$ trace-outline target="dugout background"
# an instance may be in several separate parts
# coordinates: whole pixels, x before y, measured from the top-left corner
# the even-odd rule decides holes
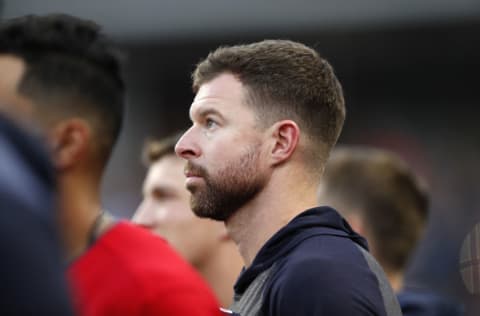
[[[29,13],[65,12],[97,20],[127,52],[128,109],[124,129],[106,173],[103,194],[105,206],[118,216],[129,217],[141,200],[141,184],[146,171],[140,162],[140,151],[146,137],[161,137],[188,126],[188,109],[192,99],[189,76],[196,63],[219,45],[241,43],[271,38],[282,38],[300,41],[313,46],[333,65],[345,91],[348,114],[340,143],[374,145],[396,151],[429,181],[432,193],[431,221],[409,272],[409,279],[425,284],[468,303],[470,315],[480,298],[467,293],[459,274],[459,251],[464,238],[480,220],[480,190],[477,184],[480,174],[477,160],[480,155],[479,98],[480,48],[480,0],[462,0],[384,1],[380,0],[276,1],[191,0],[163,1],[134,0],[101,1],[9,0],[3,2],[3,18]]]

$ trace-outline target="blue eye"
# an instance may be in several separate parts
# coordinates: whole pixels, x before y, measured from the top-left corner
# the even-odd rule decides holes
[[[213,120],[208,118],[207,120],[206,118],[206,127],[209,129],[214,127],[218,124]]]

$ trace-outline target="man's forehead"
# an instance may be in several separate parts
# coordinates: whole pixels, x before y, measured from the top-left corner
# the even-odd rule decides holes
[[[202,84],[199,89],[195,98],[196,99],[200,99],[206,97],[224,97],[236,92],[241,93],[243,85],[233,74],[229,73],[222,73],[214,78]]]
[[[155,178],[159,178],[161,181],[167,173],[171,177],[175,175],[177,176],[180,175],[184,178],[184,171],[185,161],[172,154],[162,157],[153,163],[149,168],[148,173],[150,177]]]
[[[230,103],[242,103],[244,99],[244,88],[241,82],[233,75],[229,73],[224,73],[201,85],[190,108],[190,112],[191,116],[202,110],[206,107],[213,108],[226,102]]]
[[[19,67],[23,70],[24,66],[25,68],[25,63],[22,58],[13,54],[5,53],[0,53],[0,61],[2,65],[3,66],[8,67],[10,66],[15,67]]]
[[[30,115],[32,110],[32,103],[18,93],[18,86],[25,71],[25,65],[22,59],[13,55],[5,54],[0,54],[0,110],[8,111],[17,116]]]
[[[171,155],[166,156],[161,158],[150,166],[148,170],[147,175],[144,182],[143,187],[144,192],[147,192],[155,188],[160,188],[172,190],[184,190],[184,183],[185,179],[184,172],[184,168],[185,162],[181,159],[175,156]]]
[[[2,70],[0,73],[0,87],[3,89],[8,89],[12,92],[16,91],[16,88],[24,72],[25,67],[24,63],[21,59],[11,55],[0,54],[0,69]]]

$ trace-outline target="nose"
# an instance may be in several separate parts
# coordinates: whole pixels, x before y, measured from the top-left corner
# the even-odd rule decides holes
[[[155,220],[154,216],[154,212],[153,212],[151,207],[147,204],[150,204],[144,199],[139,206],[135,212],[132,218],[132,222],[133,222],[139,225],[144,226],[148,228],[152,228],[154,225]]]
[[[193,126],[183,134],[176,144],[175,148],[175,152],[177,156],[184,159],[189,160],[193,158],[199,157],[201,152],[198,146],[194,140],[194,131]]]

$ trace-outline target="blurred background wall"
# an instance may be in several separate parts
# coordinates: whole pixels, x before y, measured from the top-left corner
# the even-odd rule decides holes
[[[348,115],[340,143],[369,144],[396,151],[429,181],[432,193],[431,220],[424,240],[419,247],[409,272],[409,280],[427,285],[468,303],[470,315],[480,296],[467,293],[459,271],[459,254],[462,243],[466,236],[480,220],[480,190],[477,184],[480,174],[477,160],[480,156],[480,96],[480,1],[476,0],[363,0],[286,1],[178,0],[163,1],[145,0],[41,0],[8,0],[3,3],[3,18],[32,13],[64,12],[95,20],[125,49],[127,66],[125,72],[129,90],[127,115],[123,132],[107,171],[104,183],[103,197],[106,208],[118,216],[127,217],[133,213],[141,198],[141,186],[145,171],[140,162],[140,152],[146,137],[161,137],[189,126],[188,109],[192,99],[189,76],[196,63],[219,45],[242,43],[270,38],[282,38],[300,41],[313,46],[332,63],[345,90]]]

